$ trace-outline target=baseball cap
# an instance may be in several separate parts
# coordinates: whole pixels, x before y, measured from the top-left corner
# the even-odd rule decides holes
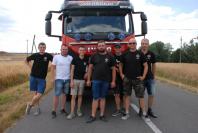
[[[120,43],[118,43],[114,45],[114,48],[121,48],[121,47]]]

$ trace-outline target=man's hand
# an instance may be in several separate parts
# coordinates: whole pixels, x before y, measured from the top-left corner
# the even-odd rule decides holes
[[[70,86],[73,90],[74,86],[74,81],[72,79],[70,82]]]
[[[146,78],[142,76],[140,76],[136,78],[142,81]]]
[[[111,82],[111,88],[115,88],[116,87],[116,83],[115,82]]]
[[[121,76],[120,74],[122,81],[124,79],[125,75],[123,74]]]
[[[119,73],[119,68],[115,68],[117,73]]]
[[[87,80],[87,84],[86,82],[87,86],[91,87],[89,86],[91,86],[91,81],[89,80]]]

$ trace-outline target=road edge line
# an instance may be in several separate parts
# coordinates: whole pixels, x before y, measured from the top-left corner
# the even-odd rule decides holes
[[[154,133],[162,133],[162,131],[152,122],[150,118],[148,118],[142,117],[142,118],[144,121],[151,129]],[[137,114],[139,112],[139,108],[134,104],[131,103],[130,105],[136,112]]]

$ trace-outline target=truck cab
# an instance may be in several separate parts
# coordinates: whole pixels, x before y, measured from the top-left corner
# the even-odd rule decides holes
[[[58,37],[62,41],[62,45],[68,45],[70,53],[74,55],[78,53],[78,48],[83,45],[86,49],[86,55],[89,56],[97,51],[97,47],[98,41],[104,40],[106,44],[108,49],[112,50],[114,54],[113,47],[116,44],[121,44],[121,48],[122,52],[126,51],[128,49],[127,46],[129,40],[138,36],[145,36],[147,33],[147,18],[144,12],[135,12],[133,7],[129,0],[65,0],[60,10],[58,11],[49,11],[47,14],[45,19],[46,23],[45,30],[46,34],[50,37]],[[60,14],[59,18],[62,22],[62,35],[52,35],[51,32],[52,27],[51,22],[53,12]],[[141,34],[137,35],[135,33],[134,28],[133,15],[139,13],[141,21]]]

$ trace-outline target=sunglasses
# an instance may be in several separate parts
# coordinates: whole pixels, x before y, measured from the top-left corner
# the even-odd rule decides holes
[[[130,42],[129,45],[136,45],[138,43],[134,42]]]

